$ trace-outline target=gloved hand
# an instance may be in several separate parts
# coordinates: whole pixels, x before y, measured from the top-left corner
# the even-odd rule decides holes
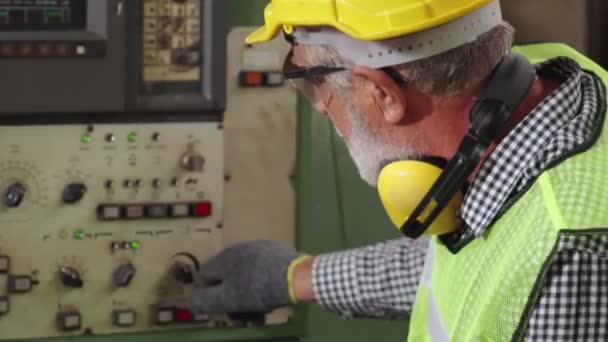
[[[290,266],[299,260],[305,260],[296,251],[289,247],[277,242],[259,240],[240,243],[229,247],[216,255],[201,265],[200,274],[204,286],[195,290],[193,294],[193,311],[213,314],[268,313],[277,308],[293,304],[289,288],[288,273]]]

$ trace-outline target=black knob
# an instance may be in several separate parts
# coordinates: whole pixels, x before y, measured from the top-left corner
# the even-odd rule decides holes
[[[73,288],[82,288],[84,283],[78,270],[70,267],[61,267],[59,271],[59,276],[61,281],[66,287]]]
[[[22,202],[25,196],[26,190],[25,186],[22,183],[16,182],[10,185],[9,185],[4,195],[4,202],[7,207],[11,208],[15,208],[19,206]]]
[[[120,266],[115,270],[113,277],[113,282],[116,287],[127,287],[135,275],[136,271],[135,267],[131,263],[127,263]]]
[[[172,270],[172,274],[175,279],[179,282],[183,284],[192,284],[194,281],[194,277],[192,267],[186,263],[180,261],[176,261],[173,265]]]
[[[87,188],[84,184],[80,183],[72,183],[65,186],[62,195],[62,199],[64,203],[69,204],[74,204],[82,200],[87,190]]]

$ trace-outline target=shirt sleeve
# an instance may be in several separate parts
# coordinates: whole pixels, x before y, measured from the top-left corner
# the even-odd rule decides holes
[[[525,336],[527,341],[608,341],[608,236],[595,236],[583,235],[577,238],[572,237],[564,244],[552,262],[543,284],[542,291],[529,319]]]
[[[320,305],[326,309],[340,314],[346,318],[372,318],[381,317],[385,319],[405,319],[411,313],[424,264],[429,241],[424,240],[416,241],[403,238],[371,246],[337,253],[321,255],[316,258],[313,267],[313,284],[315,295]]]

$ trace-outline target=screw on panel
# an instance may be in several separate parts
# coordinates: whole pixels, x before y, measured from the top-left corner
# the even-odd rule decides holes
[[[229,174],[225,174],[224,176],[224,180],[227,182],[231,181],[231,175]]]
[[[218,229],[222,229],[223,228],[223,224],[222,222],[218,222],[216,225],[217,230]]]

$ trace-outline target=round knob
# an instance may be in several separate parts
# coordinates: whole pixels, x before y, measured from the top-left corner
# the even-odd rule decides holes
[[[74,204],[82,200],[87,190],[87,188],[84,184],[80,183],[72,183],[65,186],[62,195],[62,199],[64,203],[69,204]]]
[[[179,282],[183,284],[192,284],[194,281],[194,277],[193,272],[191,266],[186,263],[179,261],[174,263],[172,270],[172,274],[175,279]]]
[[[79,271],[71,267],[61,267],[59,271],[59,277],[61,281],[66,287],[73,288],[82,288],[84,283],[82,279]]]
[[[116,287],[127,287],[135,275],[136,271],[135,267],[130,263],[126,263],[118,267],[115,271],[113,277],[113,282]]]
[[[22,202],[25,196],[26,190],[25,186],[18,182],[16,182],[10,185],[9,185],[4,195],[4,202],[7,207],[11,208],[15,208],[19,206]]]
[[[181,253],[174,256],[174,260],[170,270],[171,274],[177,282],[184,284],[190,284],[194,283],[195,277],[195,273],[200,269],[200,265],[196,257],[191,254],[187,253]]]

